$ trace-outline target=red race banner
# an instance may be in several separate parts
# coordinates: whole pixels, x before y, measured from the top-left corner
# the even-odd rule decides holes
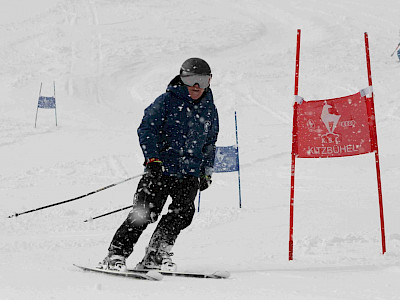
[[[294,242],[293,238],[294,228],[294,205],[295,183],[295,164],[296,158],[320,158],[352,156],[374,152],[375,156],[378,190],[382,246],[382,253],[386,253],[385,230],[381,181],[375,117],[374,106],[374,100],[369,49],[368,34],[364,33],[368,80],[368,87],[353,95],[337,98],[323,100],[305,101],[298,94],[300,55],[300,44],[301,30],[297,29],[297,37],[295,79],[293,114],[292,148],[291,157],[290,207],[289,234],[289,260],[293,260],[293,254]]]
[[[295,149],[296,156],[302,158],[316,158],[339,157],[358,155],[372,152],[374,148],[369,122],[370,118],[370,109],[368,109],[368,99],[357,92],[357,94],[332,99],[312,101],[305,101],[297,105],[297,116],[296,120],[297,134]]]

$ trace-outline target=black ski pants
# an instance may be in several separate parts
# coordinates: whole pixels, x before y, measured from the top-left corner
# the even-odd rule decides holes
[[[140,179],[134,198],[133,207],[126,219],[116,232],[108,249],[111,253],[127,257],[133,252],[133,248],[142,233],[150,223],[156,222],[167,200],[168,196],[171,196],[173,202],[169,205],[167,214],[163,215],[154,232],[150,242],[149,246],[158,249],[160,245],[174,245],[176,239],[180,232],[191,224],[195,211],[195,206],[194,202],[199,186],[199,181],[197,177],[190,176],[182,178],[164,175],[160,178],[155,178],[146,174]]]

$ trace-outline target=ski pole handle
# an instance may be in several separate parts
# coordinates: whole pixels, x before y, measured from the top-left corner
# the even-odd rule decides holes
[[[93,191],[84,195],[79,196],[74,198],[59,202],[41,207],[29,210],[24,212],[18,213],[8,216],[8,218],[10,218],[17,217],[21,215],[26,214],[55,206],[63,204],[77,200],[88,196],[107,189],[115,186],[125,182],[142,176],[147,173],[142,173],[135,176],[126,179],[116,183],[101,188],[95,191]]]

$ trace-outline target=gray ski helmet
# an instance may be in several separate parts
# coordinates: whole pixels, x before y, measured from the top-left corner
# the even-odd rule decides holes
[[[211,75],[211,69],[207,62],[200,58],[188,58],[182,65],[180,70],[180,74],[185,73],[195,74],[202,75]]]

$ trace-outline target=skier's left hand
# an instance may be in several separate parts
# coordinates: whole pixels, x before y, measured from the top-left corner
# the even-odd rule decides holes
[[[199,187],[200,191],[202,191],[208,188],[211,184],[212,183],[211,176],[207,175],[202,175],[200,178]]]

